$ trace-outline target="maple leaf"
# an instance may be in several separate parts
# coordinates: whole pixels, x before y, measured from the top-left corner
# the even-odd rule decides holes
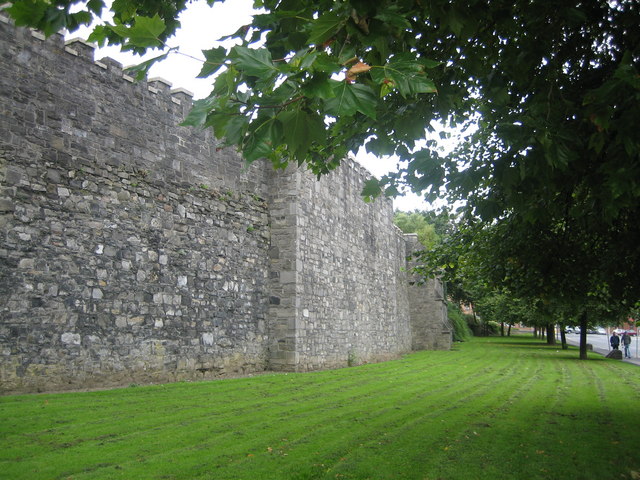
[[[359,61],[355,64],[348,70],[346,75],[347,81],[351,82],[354,81],[358,74],[365,73],[371,70],[371,66]]]

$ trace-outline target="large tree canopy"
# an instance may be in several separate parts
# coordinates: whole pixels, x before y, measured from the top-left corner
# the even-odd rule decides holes
[[[377,155],[395,155],[407,162],[405,170],[366,185],[364,197],[396,193],[403,182],[432,200],[445,192],[453,200],[465,200],[467,218],[480,235],[474,240],[495,266],[491,278],[534,296],[567,287],[572,300],[587,295],[613,296],[622,303],[640,299],[637,277],[640,263],[640,136],[638,127],[640,115],[640,4],[635,0],[517,0],[512,2],[479,0],[254,0],[261,13],[231,36],[239,44],[230,48],[217,47],[203,52],[202,77],[215,76],[211,95],[197,102],[184,124],[212,128],[217,136],[238,147],[248,162],[267,157],[278,168],[294,161],[321,175],[338,166],[340,160],[363,145]],[[90,40],[120,44],[131,50],[159,49],[159,56],[136,69],[143,76],[152,64],[172,52],[164,43],[179,27],[178,14],[188,6],[186,0],[115,0],[111,5],[114,22],[97,26]],[[19,25],[35,26],[49,33],[65,27],[71,30],[103,13],[103,0],[18,0],[7,9]],[[440,156],[433,140],[428,140],[433,119],[455,128],[474,127],[465,144],[448,157]]]

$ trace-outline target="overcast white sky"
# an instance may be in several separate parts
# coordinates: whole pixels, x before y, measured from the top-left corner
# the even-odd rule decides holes
[[[253,0],[228,0],[210,7],[202,0],[192,2],[180,18],[182,27],[169,41],[169,46],[179,46],[182,53],[205,60],[201,51],[217,46],[214,40],[233,33],[241,26],[251,22]],[[148,78],[161,77],[172,83],[174,88],[184,88],[194,93],[194,99],[206,97],[210,93],[213,79],[196,79],[201,67],[201,63],[189,57],[173,53],[166,61],[153,65]],[[397,160],[390,158],[379,158],[365,152],[363,147],[354,158],[378,177],[397,169]],[[110,57],[119,61],[126,66],[137,64],[158,54],[152,52],[143,57],[121,52],[115,47],[105,47],[96,51],[95,58]],[[428,208],[428,204],[419,197],[410,193],[394,199],[394,208],[405,211],[423,210]],[[77,37],[86,38],[89,34],[88,28],[67,36],[70,38]]]

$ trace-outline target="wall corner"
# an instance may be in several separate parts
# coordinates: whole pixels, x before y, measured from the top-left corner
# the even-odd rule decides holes
[[[435,278],[425,280],[409,272],[416,264],[415,260],[407,261],[408,279],[408,294],[412,340],[412,350],[447,350],[451,348],[452,342],[452,328],[448,319],[446,302],[442,280]],[[419,242],[417,234],[404,234],[407,255],[409,256],[423,248]]]

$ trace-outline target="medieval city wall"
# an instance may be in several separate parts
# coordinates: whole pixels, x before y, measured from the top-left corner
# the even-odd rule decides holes
[[[123,73],[121,65],[110,59],[94,61],[92,47],[82,42],[65,43],[59,35],[45,40],[39,33],[14,27],[0,20],[0,262],[0,384],[3,392],[99,387],[134,383],[202,379],[274,369],[291,371],[327,368],[390,358],[411,349],[410,302],[404,271],[406,247],[403,237],[393,225],[390,201],[363,202],[359,194],[368,173],[350,160],[321,182],[300,169],[275,172],[259,161],[248,168],[232,149],[222,148],[210,132],[177,126],[190,108],[191,95],[160,80],[135,83]]]
[[[276,305],[271,305],[272,332],[271,369],[303,371],[383,360],[411,350],[411,331],[406,271],[406,247],[404,237],[393,223],[393,212],[390,202],[365,203],[359,194],[370,174],[355,162],[345,162],[341,168],[317,182],[313,176],[292,169],[278,178],[279,183],[290,185],[289,192],[297,192],[286,202],[287,212],[272,227],[273,264],[280,264],[280,272],[275,278],[280,289],[295,293],[282,296],[290,301],[285,304],[279,297]]]

